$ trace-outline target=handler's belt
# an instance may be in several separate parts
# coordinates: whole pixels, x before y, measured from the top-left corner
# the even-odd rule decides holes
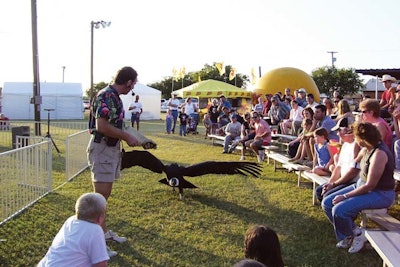
[[[119,139],[115,138],[108,137],[103,135],[100,133],[96,131],[93,135],[94,135],[94,142],[97,143],[101,143],[101,140],[104,140],[106,142],[107,146],[116,146],[117,142],[118,144]]]

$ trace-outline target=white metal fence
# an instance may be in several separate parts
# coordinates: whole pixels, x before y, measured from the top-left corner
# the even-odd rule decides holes
[[[4,143],[11,148],[11,142],[17,148],[1,153],[0,154],[0,225],[12,218],[53,190],[57,189],[76,176],[88,167],[86,151],[90,136],[87,130],[87,122],[55,122],[51,129],[52,136],[57,135],[57,139],[58,145],[65,145],[65,173],[66,181],[57,187],[52,189],[53,184],[52,177],[53,152],[51,139],[33,135],[35,122],[13,122],[11,127],[28,126],[30,129],[30,135],[21,136],[13,134],[14,141],[11,141],[11,132],[12,128],[8,132],[0,131],[0,143]]]
[[[11,150],[6,152],[0,153],[0,202],[1,206],[0,213],[0,225],[21,212],[52,190],[52,149],[50,140],[45,140],[42,142]]]
[[[67,181],[73,178],[88,167],[88,164],[86,150],[90,137],[88,130],[84,130],[74,134],[67,136],[66,143],[66,154],[65,159],[66,175]]]

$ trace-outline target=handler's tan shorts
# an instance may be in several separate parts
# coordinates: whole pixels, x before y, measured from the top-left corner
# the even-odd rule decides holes
[[[114,147],[108,146],[104,140],[99,143],[94,142],[94,137],[92,137],[88,145],[87,150],[87,154],[89,167],[91,171],[91,177],[93,182],[108,182],[112,183],[116,179],[120,177],[121,154],[120,147],[120,141]]]

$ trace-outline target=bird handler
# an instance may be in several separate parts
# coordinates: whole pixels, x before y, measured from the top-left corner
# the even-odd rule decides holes
[[[102,194],[107,201],[111,193],[114,180],[120,177],[121,153],[121,140],[123,140],[130,146],[138,146],[139,142],[137,138],[128,132],[123,130],[124,122],[124,110],[122,101],[120,95],[129,93],[134,87],[137,81],[137,73],[132,67],[124,67],[117,72],[114,82],[98,92],[96,96],[92,99],[92,104],[90,108],[89,127],[89,131],[92,135],[87,148],[88,161],[91,172],[92,183],[95,192]],[[128,240],[107,229],[105,219],[101,225],[104,232],[106,241],[114,241],[122,243]],[[118,255],[107,246],[107,250],[110,257]]]

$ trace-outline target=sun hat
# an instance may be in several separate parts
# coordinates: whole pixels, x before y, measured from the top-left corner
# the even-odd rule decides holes
[[[396,78],[391,76],[392,75],[384,74],[382,77],[381,82],[390,81],[395,82],[397,79]]]

